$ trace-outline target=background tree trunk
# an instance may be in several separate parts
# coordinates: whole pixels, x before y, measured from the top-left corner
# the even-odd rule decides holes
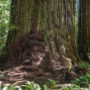
[[[58,54],[59,56],[59,60],[62,60],[62,55],[63,55],[61,51],[61,45],[65,47],[66,49],[66,57],[72,58],[71,59],[73,63],[74,63],[80,59],[78,55],[76,47],[76,43],[75,38],[76,40],[75,29],[75,16],[76,0],[43,0],[45,1],[39,0],[12,0],[11,7],[11,16],[10,29],[7,41],[6,47],[10,53],[14,44],[15,45],[22,37],[23,37],[28,33],[31,31],[33,31],[35,34],[36,30],[37,32],[41,31],[45,32],[45,33],[44,37],[46,42],[48,43],[51,53],[52,57],[56,58]]]
[[[78,40],[79,47],[78,45],[79,49],[79,52],[81,57],[85,60],[89,59],[87,57],[87,53],[90,53],[90,34],[89,36],[90,28],[90,0],[80,0],[80,4],[79,13],[79,31],[78,38],[79,42]]]

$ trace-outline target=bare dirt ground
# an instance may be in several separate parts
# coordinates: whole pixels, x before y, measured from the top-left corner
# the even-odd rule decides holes
[[[66,76],[65,76],[67,71],[66,67],[62,65],[61,65],[60,61],[56,60],[52,60],[51,57],[50,52],[45,41],[44,40],[44,36],[43,32],[38,32],[34,34],[32,33],[31,35],[27,35],[27,37],[24,37],[17,45],[12,47],[13,56],[11,52],[11,56],[4,65],[4,71],[1,73],[5,75],[2,79],[3,82],[6,83],[13,83],[17,81],[26,80],[31,81],[35,81],[41,83],[39,82],[47,81],[48,77],[49,78],[60,81],[60,83],[64,83],[68,81],[66,81]],[[71,74],[71,80],[75,78],[75,77],[79,77],[79,75],[77,75],[73,70],[75,69],[72,69]]]

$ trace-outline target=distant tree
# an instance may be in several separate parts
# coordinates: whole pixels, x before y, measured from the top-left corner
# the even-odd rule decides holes
[[[87,57],[87,53],[90,53],[90,34],[89,36],[90,30],[90,0],[80,0],[79,14],[79,28],[78,41],[79,47],[78,45],[80,55],[83,59],[87,60],[88,58]]]

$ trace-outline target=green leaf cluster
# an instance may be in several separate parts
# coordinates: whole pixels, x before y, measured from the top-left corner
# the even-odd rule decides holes
[[[89,87],[90,85],[90,74],[85,74],[87,75],[82,76],[79,78],[77,78],[73,81],[72,82],[73,84],[83,87]]]
[[[9,24],[10,12],[10,0],[0,0],[0,52],[4,46],[6,42],[7,37],[9,28]]]
[[[90,64],[87,62],[81,62],[80,64],[79,62],[79,67],[82,68],[89,68],[90,66]]]

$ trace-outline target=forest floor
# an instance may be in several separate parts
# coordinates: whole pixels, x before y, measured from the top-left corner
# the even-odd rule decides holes
[[[25,37],[16,45],[12,47],[13,56],[12,53],[10,57],[11,58],[6,58],[8,59],[6,63],[4,65],[2,74],[6,75],[2,78],[2,81],[5,83],[13,83],[17,81],[27,80],[30,81],[34,81],[38,83],[44,82],[48,80],[48,78],[55,80],[61,81],[59,82],[62,83],[67,83],[68,81],[66,79],[67,68],[64,66],[60,64],[62,63],[58,60],[51,60],[50,52],[48,48],[46,46],[46,42],[44,42],[43,33],[44,32],[40,32],[33,34],[33,32],[30,36],[29,34]],[[71,76],[70,77],[71,80],[75,79],[75,77],[79,77],[80,76],[79,71],[72,67],[72,69],[70,73]]]

